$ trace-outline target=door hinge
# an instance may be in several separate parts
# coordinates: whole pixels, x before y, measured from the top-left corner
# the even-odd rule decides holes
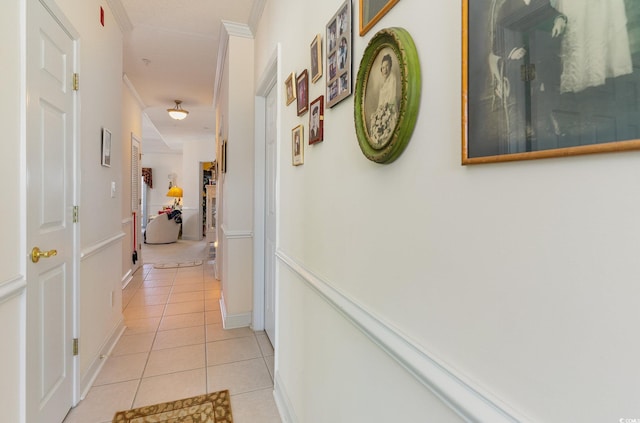
[[[78,343],[79,345],[79,340],[78,338],[74,338],[73,341],[73,356],[77,356],[78,354],[78,350],[79,348]]]
[[[79,206],[73,206],[73,223],[78,223],[79,219]]]
[[[73,76],[73,89],[74,91],[78,91],[79,89],[79,75],[78,73],[74,73]]]

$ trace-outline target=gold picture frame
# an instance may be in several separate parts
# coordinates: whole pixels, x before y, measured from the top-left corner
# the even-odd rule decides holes
[[[310,68],[311,80],[314,83],[320,79],[323,75],[322,58],[322,38],[321,34],[317,34],[310,45],[310,54],[311,64]]]
[[[359,35],[362,36],[366,34],[399,0],[359,0]]]
[[[294,71],[285,79],[285,87],[286,105],[290,105],[296,98],[296,75]]]
[[[548,2],[516,2],[507,7],[492,0],[462,0],[462,133],[461,164],[466,165],[537,159],[640,149],[640,109],[635,88],[640,80],[640,70],[631,53],[631,41],[638,42],[634,34],[625,30],[640,25],[640,3],[630,5],[630,12],[621,11],[596,20],[598,27],[619,27],[607,42],[615,46],[616,55],[608,60],[591,61],[601,66],[574,66],[581,60],[603,56],[603,50],[614,48],[585,35],[596,28],[572,29],[568,27],[585,3],[576,3],[577,9],[563,9],[561,5],[554,7]],[[578,37],[581,41],[578,46],[575,41]],[[607,8],[611,2],[603,2]],[[620,24],[621,19],[628,22]]]
[[[292,129],[292,165],[297,166],[304,164],[304,126],[301,124]]]

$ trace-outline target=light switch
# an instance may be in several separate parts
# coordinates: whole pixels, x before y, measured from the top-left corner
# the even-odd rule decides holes
[[[116,183],[117,182],[113,181],[111,183],[111,198],[115,198],[116,190]]]

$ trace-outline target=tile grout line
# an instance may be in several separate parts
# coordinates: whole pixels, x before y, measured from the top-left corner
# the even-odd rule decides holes
[[[131,407],[132,409],[138,396],[144,375],[145,372],[149,363],[150,357],[153,350],[153,346],[157,338],[158,331],[164,317],[164,314],[166,310],[167,303],[165,303],[162,315],[154,333],[153,339],[150,346],[147,354],[147,358],[143,367],[135,392],[133,396]],[[175,283],[175,279],[177,275],[174,275],[173,279],[171,292]],[[150,270],[145,276],[143,280],[143,283],[151,272]],[[144,285],[137,289],[144,290]],[[168,302],[169,295],[166,301]]]

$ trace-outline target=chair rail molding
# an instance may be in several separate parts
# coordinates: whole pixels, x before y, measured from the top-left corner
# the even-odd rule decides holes
[[[25,291],[27,283],[25,277],[22,275],[18,275],[10,279],[0,282],[0,304],[1,304],[10,299],[21,294]]]
[[[225,238],[230,239],[234,239],[253,238],[254,235],[252,230],[230,230],[223,224],[222,226],[221,224],[221,229]]]
[[[373,342],[406,370],[417,380],[466,421],[477,422],[507,423],[526,422],[531,420],[511,409],[502,401],[475,387],[461,375],[446,366],[418,344],[412,341],[392,325],[382,320],[364,306],[335,288],[330,282],[321,279],[299,262],[281,250],[276,250],[276,257],[293,272],[299,276],[307,285]]]
[[[82,250],[81,255],[81,261],[91,256],[96,254],[114,244],[121,240],[126,235],[123,231],[111,237],[98,242]]]

